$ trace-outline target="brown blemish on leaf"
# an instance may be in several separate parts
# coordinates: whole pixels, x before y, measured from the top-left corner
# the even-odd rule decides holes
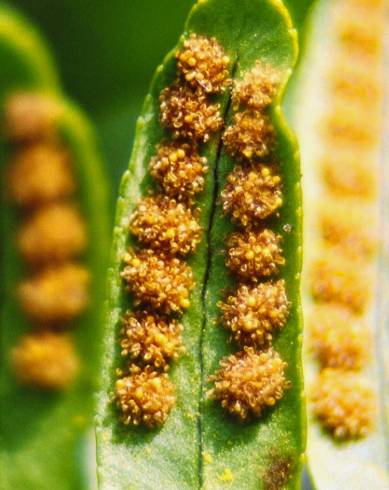
[[[280,456],[276,450],[271,452],[269,459],[268,467],[263,477],[264,489],[267,490],[283,490],[287,484],[291,477],[293,470],[294,464],[292,458],[287,456]]]

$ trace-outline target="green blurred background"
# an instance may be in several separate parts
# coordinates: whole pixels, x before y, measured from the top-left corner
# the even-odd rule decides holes
[[[15,0],[11,3],[22,10],[37,26],[46,38],[54,54],[65,91],[86,110],[96,126],[101,149],[107,165],[107,172],[111,180],[111,199],[113,204],[121,175],[127,164],[131,150],[136,118],[148,89],[152,73],[168,51],[174,46],[178,37],[182,31],[185,19],[194,0]],[[306,9],[312,0],[287,0],[296,24],[301,25]]]

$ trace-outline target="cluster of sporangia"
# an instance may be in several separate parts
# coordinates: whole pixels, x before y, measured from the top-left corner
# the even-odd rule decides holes
[[[19,209],[22,222],[17,233],[17,246],[28,270],[29,277],[20,281],[17,290],[21,308],[33,326],[33,332],[24,334],[12,351],[12,360],[16,375],[22,383],[50,390],[63,389],[71,383],[78,369],[78,361],[71,338],[61,330],[83,312],[88,300],[89,271],[74,261],[85,250],[87,238],[84,221],[77,208],[74,198],[76,187],[69,154],[61,144],[55,128],[60,112],[59,102],[43,95],[31,93],[19,93],[9,98],[6,107],[6,133],[12,145],[12,155],[9,167],[8,182],[9,196]]]
[[[118,369],[119,378],[116,383],[116,398],[124,424],[145,425],[151,428],[164,422],[175,403],[174,388],[167,374],[170,363],[178,359],[183,350],[181,335],[183,328],[176,318],[190,306],[190,292],[194,286],[191,268],[185,263],[184,258],[195,250],[201,239],[202,229],[199,223],[199,209],[195,208],[195,198],[203,190],[207,169],[207,160],[199,155],[199,146],[209,140],[211,134],[221,129],[220,105],[212,103],[211,97],[223,90],[227,82],[229,60],[215,39],[209,39],[192,34],[176,54],[178,73],[177,79],[160,93],[160,121],[162,126],[171,132],[171,139],[161,142],[150,162],[150,172],[157,184],[159,191],[141,200],[130,220],[130,231],[137,239],[141,248],[137,251],[130,249],[125,258],[125,267],[122,274],[134,301],[135,311],[127,312],[123,320],[120,343],[127,366],[125,371]]]
[[[276,94],[279,82],[276,70],[258,60],[254,67],[235,83],[232,94],[232,106],[235,112],[232,124],[224,131],[223,140],[227,154],[238,162],[228,177],[221,195],[223,209],[239,228],[227,238],[226,265],[237,280],[237,289],[219,304],[222,314],[221,320],[241,350],[221,361],[219,370],[210,378],[215,383],[208,396],[220,401],[223,408],[243,421],[253,416],[259,417],[267,407],[272,407],[280,400],[289,384],[285,377],[286,364],[271,345],[273,335],[286,324],[290,305],[285,290],[285,281],[274,279],[285,262],[281,249],[282,237],[266,226],[266,218],[278,217],[278,211],[283,204],[281,179],[277,172],[277,165],[268,161],[274,141],[274,130],[267,114],[267,110]]]
[[[163,423],[176,400],[166,371],[170,361],[176,359],[182,350],[180,335],[182,328],[171,315],[179,314],[189,306],[189,293],[193,286],[191,269],[182,261],[182,256],[194,251],[201,238],[201,229],[198,223],[198,210],[193,210],[193,198],[203,187],[207,161],[198,155],[198,144],[207,142],[211,133],[221,129],[223,124],[219,105],[210,103],[210,96],[224,90],[227,85],[229,59],[215,39],[209,39],[192,34],[184,43],[183,48],[176,54],[179,76],[173,84],[162,91],[160,98],[160,117],[162,126],[172,131],[173,139],[160,145],[150,164],[151,173],[163,193],[144,198],[139,204],[131,219],[131,231],[144,248],[137,252],[130,250],[125,259],[126,266],[122,274],[139,310],[125,315],[121,337],[122,354],[129,359],[128,373],[116,382],[116,396],[125,424],[144,424],[150,427]],[[277,81],[274,71],[259,62],[233,89],[233,103],[236,108],[243,106],[247,109],[234,115],[234,124],[226,129],[223,139],[229,154],[241,161],[228,178],[228,183],[222,194],[224,208],[242,228],[229,238],[227,265],[240,281],[238,291],[221,306],[226,327],[230,329],[234,338],[242,347],[242,352],[221,361],[221,369],[211,378],[216,383],[210,395],[221,402],[225,409],[245,420],[251,413],[259,416],[265,407],[274,405],[282,396],[287,383],[284,376],[285,364],[269,345],[273,331],[285,325],[288,312],[284,281],[258,282],[272,276],[284,262],[280,247],[282,237],[261,225],[264,219],[275,214],[282,204],[281,181],[273,165],[260,163],[269,153],[273,138],[273,129],[265,113],[276,91]]]
[[[325,142],[329,150],[322,162],[325,197],[321,204],[320,221],[321,236],[323,243],[319,258],[313,265],[311,272],[311,293],[316,304],[309,322],[311,348],[320,364],[321,371],[315,383],[313,394],[313,411],[327,430],[337,438],[352,438],[366,436],[373,426],[376,415],[376,402],[375,395],[369,383],[362,378],[360,372],[370,362],[372,342],[370,330],[361,319],[368,309],[371,292],[370,271],[376,247],[376,237],[374,213],[371,208],[376,198],[376,166],[373,155],[376,143],[377,125],[376,117],[380,112],[379,91],[379,82],[375,74],[380,60],[380,30],[376,21],[382,13],[381,6],[359,0],[345,0],[340,15],[337,37],[340,54],[339,62],[331,75],[331,95],[334,105],[329,115]]]

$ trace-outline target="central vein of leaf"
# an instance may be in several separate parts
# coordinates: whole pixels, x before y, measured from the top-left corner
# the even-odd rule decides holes
[[[203,311],[203,319],[200,337],[200,370],[201,376],[199,398],[199,415],[198,419],[199,445],[199,464],[198,468],[199,474],[199,488],[203,488],[203,450],[204,446],[203,439],[203,415],[204,393],[206,384],[203,353],[205,329],[208,321],[208,315],[206,303],[206,298],[212,263],[213,250],[212,241],[212,232],[215,220],[216,210],[220,188],[219,175],[220,159],[223,146],[222,133],[219,138],[213,169],[213,180],[212,199],[209,222],[206,233],[207,259],[201,296]],[[225,122],[230,109],[232,101],[231,92],[230,92],[223,111],[223,119]],[[232,78],[233,80],[237,67],[238,59],[236,59],[232,68]]]

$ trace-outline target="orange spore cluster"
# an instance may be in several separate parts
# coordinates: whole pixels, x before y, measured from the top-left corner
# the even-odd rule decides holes
[[[33,265],[57,262],[63,262],[80,254],[85,250],[87,243],[87,235],[84,221],[79,212],[74,206],[67,204],[53,204],[42,208],[38,208],[32,215],[27,218],[21,227],[18,234],[18,246],[22,255],[27,262]]]
[[[330,144],[335,144],[346,147],[353,145],[358,145],[362,148],[370,148],[375,145],[379,137],[379,132],[377,122],[371,117],[366,118],[370,122],[367,124],[360,123],[364,118],[360,110],[357,110],[349,104],[341,104],[328,115],[325,125],[325,132]]]
[[[8,180],[9,194],[13,201],[17,204],[24,207],[29,207],[36,206],[68,197],[75,192],[75,183],[70,163],[70,158],[68,152],[57,144],[42,142],[36,142],[19,149],[11,159],[9,166]]]
[[[58,101],[51,97],[44,94],[25,92],[20,92],[14,94],[7,99],[5,110],[5,129],[7,137],[12,140],[19,141],[29,141],[40,138],[43,135],[53,135],[55,128],[55,124],[61,113],[61,108]]]
[[[358,262],[350,258],[339,250],[334,250],[326,249],[325,253],[312,264],[311,273],[311,294],[316,301],[321,302],[338,303],[349,308],[356,313],[359,314],[363,312],[369,301],[371,293],[371,281],[368,273],[360,267],[358,267]]]
[[[225,88],[228,81],[229,68],[230,60],[219,43],[213,38],[209,38],[192,33],[184,42],[182,49],[176,53],[178,71],[182,74],[186,82],[194,88],[210,94],[219,92]]]
[[[78,369],[78,360],[70,337],[53,329],[59,327],[64,328],[84,311],[89,302],[89,287],[90,277],[87,269],[73,261],[83,253],[87,245],[87,232],[85,222],[75,203],[76,186],[71,154],[61,140],[58,130],[58,124],[64,108],[61,101],[51,96],[37,93],[20,92],[10,96],[5,103],[5,134],[12,144],[8,172],[8,196],[20,209],[22,221],[16,235],[16,243],[22,257],[32,270],[29,276],[20,280],[16,288],[21,309],[38,330],[24,335],[12,352],[12,361],[15,374],[22,383],[49,390],[63,390],[72,382]]]
[[[199,210],[193,210],[184,204],[164,195],[158,195],[145,198],[141,200],[132,216],[131,221],[130,229],[133,235],[137,237],[140,243],[154,249],[176,255],[184,255],[194,251],[201,239],[202,229],[198,222]]]
[[[240,106],[244,106],[255,111],[262,111],[271,104],[278,90],[280,82],[280,78],[278,73],[272,66],[257,60],[253,68],[244,74],[241,80],[236,81],[233,91],[232,98],[233,107],[237,110]]]
[[[219,370],[211,378],[215,386],[208,392],[208,396],[221,401],[221,405],[226,411],[244,421],[253,416],[260,417],[266,408],[274,406],[282,397],[289,384],[286,380],[285,375],[286,364],[272,348],[258,353],[252,347],[245,347],[244,351],[237,353],[221,360]]]
[[[327,368],[320,373],[312,390],[313,411],[316,416],[330,433],[335,437],[341,439],[347,439],[364,437],[373,429],[375,418],[377,414],[377,403],[376,396],[372,390],[369,383],[362,378],[358,373]]]
[[[248,167],[236,166],[227,179],[227,183],[221,194],[223,209],[226,213],[230,213],[233,221],[245,226],[252,224],[271,215],[281,207],[283,203],[281,187],[281,179],[279,175],[275,174],[271,167],[260,164],[256,166]]]
[[[376,173],[365,157],[356,156],[349,152],[337,156],[326,154],[321,163],[324,181],[326,184],[336,196],[341,198],[346,197],[357,197],[366,200],[375,198],[377,194],[377,178]]]
[[[222,129],[223,119],[220,114],[220,104],[212,103],[212,97],[226,88],[230,60],[217,40],[192,33],[184,40],[181,48],[176,52],[177,76],[174,82],[160,93],[160,122],[162,127],[171,133],[171,139],[160,143],[149,164],[150,172],[162,194],[145,197],[139,203],[130,219],[130,231],[138,240],[141,249],[137,252],[130,249],[124,259],[125,265],[122,275],[134,300],[134,307],[142,305],[142,311],[129,312],[124,319],[121,342],[122,354],[132,362],[131,375],[118,380],[116,386],[116,399],[125,424],[143,424],[151,428],[164,423],[169,412],[175,402],[172,386],[166,375],[159,372],[169,370],[170,362],[176,360],[183,349],[181,338],[182,327],[175,318],[190,306],[190,291],[194,286],[192,268],[180,258],[194,251],[201,240],[202,228],[199,223],[200,210],[194,207],[194,199],[204,188],[208,160],[200,155],[201,144],[208,141],[212,134]],[[118,368],[118,376],[123,376],[123,371]]]
[[[231,234],[227,241],[227,254],[226,265],[233,273],[241,279],[254,282],[258,282],[260,278],[270,276],[278,272],[280,267],[285,263],[281,247],[282,237],[271,230],[266,228],[260,231],[253,229],[249,229]]]
[[[150,249],[146,249],[136,253],[130,250],[124,260],[126,265],[121,275],[127,283],[128,287],[134,298],[136,306],[140,304],[149,306],[154,309],[166,314],[177,313],[181,313],[190,306],[189,293],[194,286],[192,270],[187,264],[180,259],[175,257],[171,257],[163,253],[159,253]]]
[[[210,103],[205,94],[192,91],[189,87],[176,82],[162,91],[160,97],[160,118],[162,126],[172,131],[174,137],[187,139],[200,142],[207,142],[210,138],[211,134],[221,129],[223,121],[220,115],[220,105]]]
[[[208,169],[206,158],[200,156],[195,146],[191,146],[190,144],[176,141],[166,142],[158,146],[156,155],[151,159],[150,166],[150,171],[151,175],[160,186],[165,194],[180,201],[186,201],[192,199],[203,190],[205,181],[204,177]]]
[[[259,347],[267,343],[271,340],[273,332],[281,328],[285,325],[289,311],[289,303],[287,299],[284,280],[280,280],[276,282],[261,283],[255,286],[240,285],[235,294],[228,295],[226,301],[219,304],[222,314],[222,321],[226,328],[232,332],[233,338],[243,346],[248,345]]]
[[[267,116],[257,111],[245,111],[235,114],[233,120],[233,124],[226,129],[223,136],[223,140],[228,154],[243,161],[249,161],[260,160],[269,155],[274,139],[274,130]]]
[[[357,199],[337,199],[331,198],[322,203],[319,216],[322,238],[331,246],[339,247],[346,253],[352,257],[368,259],[372,257],[377,247],[377,238],[375,229],[376,221],[373,211],[365,206]]]
[[[380,95],[380,90],[379,85],[374,77],[368,72],[360,68],[349,66],[340,59],[338,66],[330,74],[330,81],[333,92],[337,97],[363,104],[366,103],[371,104],[372,102],[377,100]]]
[[[29,333],[22,336],[18,344],[12,349],[12,363],[17,377],[20,382],[27,385],[49,390],[62,390],[71,384],[75,377],[79,368],[78,360],[71,339],[65,334],[47,331],[37,331],[39,332]]]
[[[149,366],[147,366],[142,370],[134,365],[132,365],[131,374],[116,381],[115,392],[117,403],[122,415],[122,420],[125,425],[129,425],[138,426],[142,424],[149,428],[153,428],[162,425],[166,420],[175,403],[176,399],[173,386],[166,373],[159,373]]]
[[[146,311],[138,311],[136,312],[129,312],[124,316],[120,343],[122,350],[122,355],[129,358],[131,362],[139,362],[143,365],[151,365],[158,369],[168,370],[169,366],[168,362],[177,360],[183,351],[181,335],[184,327],[175,320],[151,314]]]
[[[21,281],[18,288],[19,299],[23,310],[31,319],[43,325],[62,324],[72,321],[83,312],[89,302],[88,288],[90,280],[90,274],[84,267],[73,263],[65,263],[57,266],[50,266],[32,276],[31,278]]]
[[[309,341],[311,349],[323,368],[327,367],[344,369],[349,370],[358,370],[365,366],[371,354],[372,340],[370,332],[363,323],[346,308],[341,306],[330,304],[316,305],[311,314],[308,322],[309,332]]]
[[[376,34],[378,30],[382,30],[381,21],[373,22],[371,18],[367,23],[365,18],[361,16],[351,16],[342,19],[339,23],[338,27],[339,31],[339,37],[341,41],[349,50],[353,50],[357,53],[366,56],[376,56],[382,50],[380,37]]]

